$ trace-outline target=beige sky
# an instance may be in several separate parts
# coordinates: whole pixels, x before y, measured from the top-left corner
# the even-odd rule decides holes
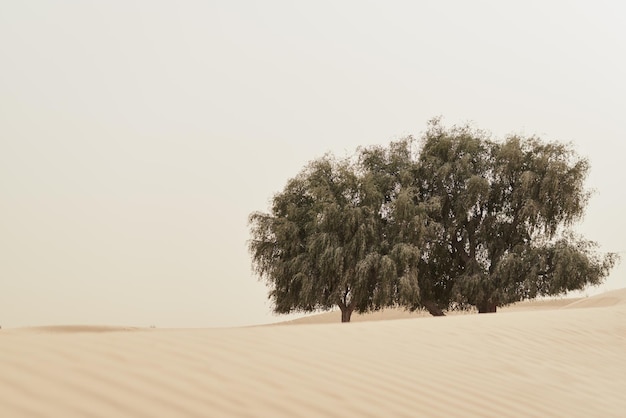
[[[601,243],[604,251],[626,251],[626,205],[624,156],[626,152],[626,31],[622,21],[626,8],[619,1],[525,1],[509,7],[500,1],[171,1],[4,1],[0,3],[0,325],[5,327],[67,323],[208,327],[273,322],[265,287],[252,276],[246,245],[248,213],[268,208],[269,199],[308,161],[328,151],[343,155],[362,145],[384,143],[407,134],[419,135],[431,117],[442,114],[448,124],[469,121],[500,136],[509,133],[539,134],[546,139],[569,141],[593,164],[588,185],[596,190],[580,232]],[[601,288],[589,290],[589,294],[626,286],[626,265],[624,261]]]

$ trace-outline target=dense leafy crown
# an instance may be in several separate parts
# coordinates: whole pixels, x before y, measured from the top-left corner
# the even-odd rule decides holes
[[[475,305],[481,312],[494,311],[496,306],[542,295],[554,295],[602,282],[616,262],[616,254],[597,255],[595,243],[574,236],[568,228],[582,217],[589,195],[583,184],[589,168],[588,161],[577,156],[570,145],[516,136],[496,143],[487,134],[467,126],[446,129],[434,119],[419,144],[411,137],[383,146],[361,148],[353,159],[338,160],[327,155],[310,163],[274,197],[270,213],[255,212],[250,217],[252,239],[249,246],[255,270],[268,284],[276,312],[309,311],[339,306],[343,312],[365,311],[398,304],[413,309],[425,307],[434,314],[448,308]]]
[[[410,226],[410,220],[396,220],[391,213],[394,195],[399,189],[397,179],[399,174],[390,169],[389,155],[382,149],[363,151],[362,161],[339,160],[326,156],[311,163],[297,176],[289,181],[283,192],[275,194],[271,213],[253,213],[250,218],[253,238],[249,244],[257,273],[266,278],[271,287],[270,297],[275,303],[275,311],[284,313],[294,310],[308,311],[329,308],[338,304],[342,309],[365,311],[395,304],[401,292],[407,298],[414,299],[416,264],[419,257],[417,230],[411,234],[405,228],[401,229],[407,236],[403,242],[390,240],[390,230],[398,221]]]

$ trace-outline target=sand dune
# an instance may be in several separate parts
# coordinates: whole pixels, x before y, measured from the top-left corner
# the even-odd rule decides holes
[[[388,308],[380,311],[365,313],[352,313],[351,322],[364,322],[385,320],[406,319],[432,317],[427,311],[419,311],[411,312],[401,308]],[[551,299],[524,301],[497,309],[500,312],[524,311],[533,310],[543,310],[560,308],[581,300],[581,298],[563,298],[559,299]],[[339,310],[309,315],[304,317],[279,323],[281,325],[311,324],[336,323],[341,321],[341,314]],[[462,315],[470,315],[477,314],[477,311],[458,311],[446,312],[447,316]]]
[[[581,298],[563,307],[567,309],[586,308],[606,307],[623,304],[626,304],[626,289],[620,289],[614,291],[608,292],[589,298]]]
[[[84,333],[86,332],[91,333],[110,332],[129,331],[138,330],[141,328],[133,327],[107,326],[95,325],[59,325],[57,326],[52,326],[30,327],[20,329],[20,331],[26,332],[45,333]]]
[[[216,329],[138,330],[95,327],[74,327],[0,330],[0,417],[217,417],[228,416],[267,417],[329,416],[342,417],[422,416],[435,417],[454,416],[497,417],[596,416],[621,417],[626,416],[626,289],[575,302],[564,308],[502,312],[494,315],[469,315],[389,321]]]

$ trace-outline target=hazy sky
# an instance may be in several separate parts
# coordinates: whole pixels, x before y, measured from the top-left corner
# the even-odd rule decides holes
[[[0,2],[0,325],[7,327],[67,323],[82,323],[169,327],[229,326],[274,321],[264,285],[253,276],[246,243],[249,238],[247,215],[254,210],[267,210],[270,198],[308,161],[329,151],[342,156],[361,145],[383,144],[408,134],[420,135],[430,118],[441,114],[448,125],[470,121],[498,136],[514,133],[537,134],[546,139],[573,142],[577,151],[592,161],[588,185],[596,190],[579,231],[602,244],[602,251],[626,251],[626,144],[626,30],[623,21],[626,7],[620,1],[292,1],[5,1]],[[588,294],[626,286],[626,260],[601,287]]]

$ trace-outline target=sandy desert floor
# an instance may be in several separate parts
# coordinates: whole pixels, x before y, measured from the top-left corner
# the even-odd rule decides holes
[[[626,417],[626,289],[574,301],[537,302],[516,306],[495,314],[382,320],[385,314],[352,324],[326,323],[220,329],[178,329],[174,330],[76,326],[0,330],[0,417],[327,417],[417,417],[498,417],[509,416],[532,417]],[[389,310],[388,317],[399,316]]]

